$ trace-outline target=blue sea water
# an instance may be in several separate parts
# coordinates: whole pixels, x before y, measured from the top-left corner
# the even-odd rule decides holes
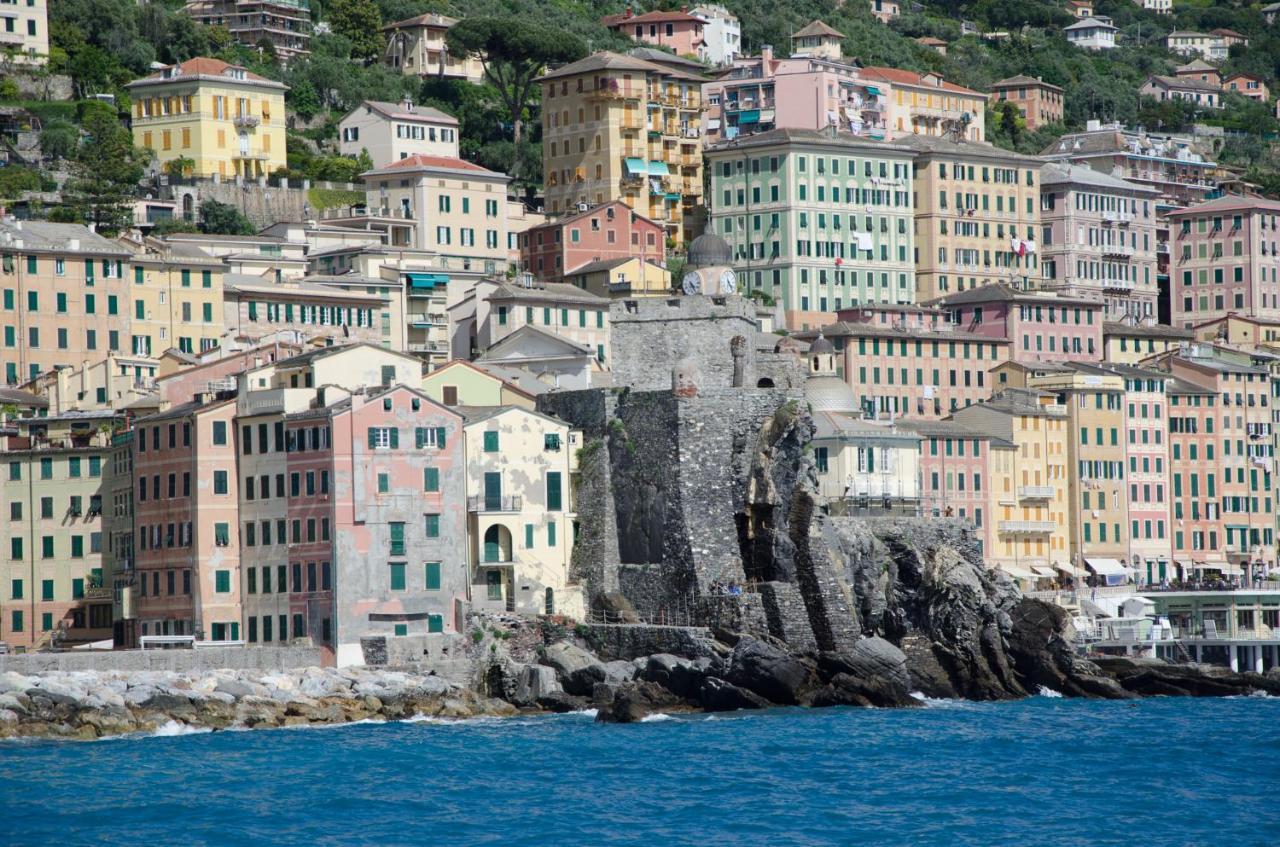
[[[801,709],[677,717],[624,726],[595,724],[588,715],[377,724],[68,742],[0,742],[0,845],[194,845],[770,845],[1213,845],[1244,847],[1280,845],[1280,699],[1154,699],[1129,704],[1038,697],[1014,704],[938,703],[916,710]]]

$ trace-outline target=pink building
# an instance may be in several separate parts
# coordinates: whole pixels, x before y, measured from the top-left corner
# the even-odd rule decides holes
[[[928,304],[945,310],[959,329],[978,336],[1009,340],[1009,359],[1021,363],[1065,361],[1096,362],[1103,358],[1102,328],[1104,304],[1100,301],[1061,297],[1040,293],[1019,291],[1001,282],[953,294]]]
[[[137,581],[133,587],[135,617],[130,627],[133,635],[193,635],[200,640],[241,640],[241,625],[237,474],[234,424],[235,401],[206,393],[193,402],[138,420],[133,448],[136,485],[134,502]]]
[[[1228,196],[1169,213],[1170,241],[1170,301],[1172,325],[1185,328],[1233,313],[1253,318],[1275,321],[1280,317],[1280,201],[1257,197]]]
[[[601,23],[610,29],[638,42],[669,48],[679,56],[703,56],[705,21],[684,11],[654,11],[634,16],[629,6],[624,14],[608,16],[601,19]]]
[[[229,381],[244,370],[288,358],[301,352],[301,346],[275,342],[270,344],[208,360],[157,378],[156,383],[159,398],[164,402],[175,405],[191,402],[197,395],[209,391],[211,385],[225,385],[232,387]]]
[[[413,388],[401,385],[350,396],[318,409],[289,415],[285,420],[290,499],[288,511],[289,637],[308,636],[340,665],[364,663],[365,640],[456,633],[462,628],[461,609],[468,596],[468,553],[466,529],[466,477],[461,416]],[[271,633],[266,621],[254,626],[258,637]],[[275,636],[282,638],[284,623],[276,622]]]
[[[1128,503],[1130,562],[1136,569],[1136,582],[1158,584],[1162,579],[1173,578],[1173,543],[1169,501],[1170,459],[1169,407],[1167,387],[1171,381],[1168,374],[1160,371],[1115,364],[1102,364],[1101,370],[1125,378],[1125,441],[1127,445],[1129,494]]]
[[[568,274],[590,263],[606,260],[635,258],[659,264],[666,263],[666,236],[663,226],[635,212],[623,202],[615,200],[534,227],[519,235],[522,270],[532,272],[538,280],[559,282]]]
[[[1015,445],[956,421],[938,420],[934,421],[902,421],[899,426],[920,435],[921,514],[926,517],[955,517],[970,521],[975,527],[984,554],[993,550],[993,522],[984,509],[992,498],[991,447],[1014,449]]]
[[[703,86],[703,100],[707,110],[703,125],[706,142],[710,143],[777,128],[802,129],[821,129],[833,124],[857,134],[879,139],[885,138],[887,101],[885,91],[861,79],[857,68],[838,59],[814,55],[798,55],[787,58],[775,58],[771,47],[762,47],[761,56],[738,58],[730,70],[720,78]]]

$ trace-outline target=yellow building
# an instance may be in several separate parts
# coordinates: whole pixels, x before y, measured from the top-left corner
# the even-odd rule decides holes
[[[951,419],[1015,445],[1013,449],[991,449],[989,514],[995,515],[995,538],[986,556],[988,564],[1027,578],[1045,577],[1068,562],[1070,533],[1067,428],[1067,411],[1053,395],[1035,390],[1010,388],[985,401],[955,412]]]
[[[147,238],[140,244],[131,245],[135,250],[127,299],[130,321],[129,351],[136,356],[156,357],[168,349],[175,348],[185,353],[197,353],[219,346],[225,327],[223,320],[223,283],[225,267],[222,261],[193,245]]]
[[[943,136],[954,131],[967,141],[985,141],[985,109],[988,95],[948,82],[936,73],[919,74],[912,71],[886,67],[864,67],[859,72],[860,79],[881,89],[887,113],[883,116],[891,140],[910,135]]]
[[[186,157],[195,163],[190,169],[193,175],[254,178],[265,176],[286,165],[284,85],[217,59],[198,57],[162,69],[127,85],[133,100],[133,131],[135,144],[152,149],[161,165],[171,160]]]
[[[1163,353],[1192,341],[1196,334],[1191,330],[1157,324],[1148,326],[1106,322],[1103,327],[1104,358],[1107,363],[1136,364],[1148,357]]]
[[[938,136],[912,135],[895,142],[916,151],[914,170],[915,189],[916,275],[917,302],[926,302],[956,292],[1002,282],[1021,289],[1035,288],[1041,274],[1036,245],[1040,238],[1040,169],[1043,161],[982,143],[957,141]]]
[[[617,53],[599,52],[542,76],[543,161],[547,211],[553,214],[575,211],[584,204],[597,205],[619,199],[638,213],[663,224],[669,237],[682,244],[688,237],[686,219],[702,201],[701,77],[670,67]]]
[[[512,406],[535,411],[537,396],[549,390],[549,386],[540,382],[529,373],[455,358],[425,375],[422,380],[422,390],[428,397],[446,406],[486,407],[491,406]]]

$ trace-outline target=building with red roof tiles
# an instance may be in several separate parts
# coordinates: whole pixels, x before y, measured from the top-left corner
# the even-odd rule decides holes
[[[863,67],[859,75],[862,80],[876,85],[882,92],[889,135],[891,139],[914,135],[943,136],[953,129],[963,133],[963,138],[972,141],[985,141],[985,111],[988,95],[949,82],[936,73],[919,74],[911,71],[885,67]]]
[[[624,14],[607,16],[600,20],[603,25],[638,42],[667,48],[682,56],[703,56],[705,21],[685,11],[652,11],[636,16],[629,7]]]

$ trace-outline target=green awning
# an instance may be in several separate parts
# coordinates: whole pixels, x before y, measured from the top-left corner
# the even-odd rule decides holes
[[[750,110],[744,110],[740,112],[738,117],[739,125],[759,123],[760,116],[760,112],[757,108]]]
[[[648,165],[648,171],[651,176],[668,176],[670,173],[668,166],[665,162],[655,161],[650,161]]]
[[[628,173],[633,174],[645,174],[648,170],[644,159],[640,158],[631,158],[629,157],[625,159],[625,167]]]
[[[406,274],[409,280],[410,288],[421,289],[432,289],[438,286],[445,286],[449,281],[449,276],[444,274],[422,273],[417,273],[411,272]]]
[[[670,192],[665,195],[665,200],[672,202],[680,202],[682,198],[681,194],[677,192]]]
[[[868,94],[875,96],[882,96],[882,91],[875,86],[867,85],[865,88]]]

